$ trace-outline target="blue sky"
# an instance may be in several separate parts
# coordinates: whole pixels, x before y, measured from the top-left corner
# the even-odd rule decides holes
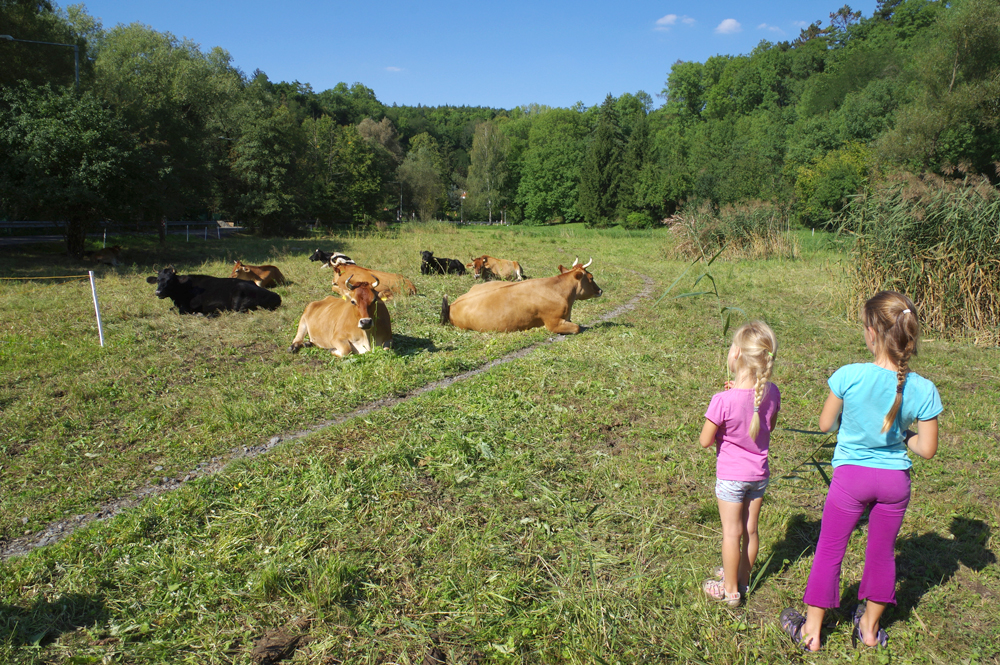
[[[383,104],[464,105],[510,108],[531,103],[568,108],[580,100],[587,106],[598,104],[608,95],[643,90],[654,96],[662,90],[671,65],[678,60],[703,61],[712,55],[749,53],[761,40],[794,40],[801,28],[819,19],[827,26],[829,14],[842,6],[844,0],[759,0],[700,2],[506,0],[502,2],[424,0],[420,2],[353,2],[226,0],[84,0],[89,13],[100,19],[107,30],[120,23],[141,22],[159,31],[189,38],[206,50],[217,45],[229,51],[236,66],[248,74],[259,68],[273,81],[301,81],[319,92],[342,82],[368,85]],[[850,6],[870,17],[877,0],[865,0]]]

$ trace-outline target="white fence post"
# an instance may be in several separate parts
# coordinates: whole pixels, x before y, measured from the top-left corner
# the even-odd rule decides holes
[[[88,271],[95,309],[101,347],[104,347],[104,338],[101,318],[94,278],[94,271]]]

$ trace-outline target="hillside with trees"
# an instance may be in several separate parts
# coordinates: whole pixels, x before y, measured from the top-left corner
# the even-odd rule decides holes
[[[83,231],[98,220],[155,225],[162,219],[232,219],[264,234],[287,232],[304,225],[463,217],[534,225],[582,220],[594,226],[650,227],[687,206],[723,206],[759,200],[777,207],[795,224],[832,226],[851,198],[902,172],[960,180],[975,175],[996,185],[1000,166],[1000,6],[992,0],[882,0],[869,18],[845,6],[803,30],[795,41],[760,43],[751,53],[664,65],[666,79],[658,104],[644,91],[608,97],[599,106],[494,108],[386,106],[361,82],[316,92],[306,82],[272,82],[264,72],[243,73],[221,46],[209,50],[142,24],[103,27],[78,4],[64,10],[47,0],[0,0],[0,35],[79,45],[80,85],[74,87],[72,50],[0,41],[0,216],[10,220],[57,219],[71,223],[70,252],[82,252]]]

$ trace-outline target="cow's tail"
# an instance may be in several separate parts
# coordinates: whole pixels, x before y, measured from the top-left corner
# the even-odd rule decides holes
[[[441,317],[440,321],[441,325],[448,325],[450,322],[450,306],[448,302],[447,296],[445,294],[442,301]]]

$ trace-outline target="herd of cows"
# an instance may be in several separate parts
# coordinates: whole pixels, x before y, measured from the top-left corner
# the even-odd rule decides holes
[[[446,295],[442,301],[441,324],[481,332],[512,332],[545,326],[551,332],[564,334],[580,332],[580,326],[570,321],[573,302],[603,295],[588,269],[593,260],[583,264],[575,260],[569,269],[559,266],[559,274],[548,278],[526,279],[518,262],[484,255],[465,265],[457,259],[437,258],[429,251],[422,251],[421,274],[465,274],[469,268],[476,279],[483,280],[449,304]],[[304,347],[315,346],[329,350],[339,357],[365,353],[377,347],[389,349],[392,339],[390,315],[384,300],[417,294],[413,283],[402,275],[362,267],[342,253],[328,253],[317,249],[309,259],[333,270],[332,290],[336,294],[308,304],[300,319],[296,335],[289,349],[294,354]],[[213,316],[223,311],[273,310],[281,305],[281,296],[269,289],[287,282],[280,270],[272,265],[251,266],[236,260],[230,278],[193,274],[179,275],[171,265],[146,280],[156,286],[155,294],[162,299],[170,298],[179,313]]]

